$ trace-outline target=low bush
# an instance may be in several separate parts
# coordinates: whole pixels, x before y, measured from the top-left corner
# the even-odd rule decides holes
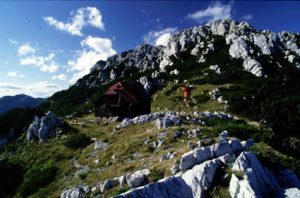
[[[66,147],[74,149],[83,148],[90,144],[91,144],[92,141],[91,141],[90,137],[87,136],[83,134],[77,133],[79,134],[74,134],[67,138],[65,142],[64,143],[64,144]]]
[[[157,169],[153,169],[150,171],[150,175],[149,178],[150,182],[155,182],[163,178],[164,178],[165,173],[164,172],[163,170]]]
[[[203,103],[209,100],[210,100],[210,96],[206,94],[200,94],[202,95],[197,95],[193,97],[197,100],[197,103]]]
[[[54,180],[56,176],[57,170],[57,168],[52,161],[48,161],[48,162],[44,164],[40,164],[40,165],[36,167],[32,167],[32,168],[28,170],[24,176],[24,181],[21,187],[20,188],[20,192],[22,196],[23,197],[27,197],[32,194],[36,192],[41,188],[46,186]]]

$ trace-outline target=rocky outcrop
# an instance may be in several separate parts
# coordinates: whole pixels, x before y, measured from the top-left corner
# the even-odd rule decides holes
[[[42,116],[41,119],[37,116],[34,117],[34,121],[33,122],[29,127],[27,131],[27,139],[30,141],[34,140],[34,138],[38,138],[39,140],[39,142],[44,142],[48,137],[52,135],[56,135],[56,131],[58,127],[60,127],[64,125],[64,121],[61,119],[57,117],[50,111],[46,113],[45,116]]]
[[[70,189],[66,190],[61,193],[60,198],[83,198],[85,194],[89,192],[90,190],[88,186],[77,186],[79,187],[74,187]]]
[[[210,118],[231,119],[236,119],[236,118],[229,114],[227,114],[223,112],[207,112],[209,111],[201,112],[195,112],[193,113],[193,117],[185,112],[178,112],[169,111],[165,112],[156,112],[148,114],[142,115],[132,118],[124,118],[121,123],[116,126],[116,130],[117,129],[125,128],[131,125],[138,124],[155,121],[155,125],[159,128],[165,128],[170,126],[179,125],[184,121],[182,120],[188,121],[197,122],[195,123],[203,124],[200,119],[203,118],[207,118],[212,119]]]
[[[282,197],[283,193],[277,181],[271,172],[264,168],[256,157],[254,153],[250,152],[244,152],[237,158],[232,170],[240,171],[244,174],[243,179],[239,179],[235,174],[232,174],[229,189],[231,197],[254,197],[276,197],[274,196]]]
[[[185,171],[191,168],[196,165],[204,162],[213,158],[217,158],[227,154],[230,155],[240,152],[246,148],[248,147],[244,146],[237,140],[233,140],[229,142],[225,141],[209,146],[198,148],[189,152],[184,154],[181,158],[180,165],[180,169],[181,171]],[[253,142],[251,141],[253,140],[249,140],[245,142]]]
[[[209,54],[213,53],[217,48],[218,42],[223,39],[229,48],[228,53],[233,59],[241,59],[245,62],[241,66],[247,71],[259,77],[263,77],[263,67],[258,58],[262,55],[269,55],[271,60],[273,55],[283,54],[284,58],[300,69],[300,46],[299,42],[300,38],[298,34],[287,32],[276,33],[269,31],[259,31],[254,29],[251,25],[246,22],[237,22],[230,20],[217,20],[217,21],[201,26],[185,29],[173,35],[166,46],[152,46],[147,44],[136,47],[134,50],[129,50],[110,57],[105,61],[98,61],[92,69],[90,74],[77,81],[75,86],[84,85],[90,88],[93,88],[102,84],[106,84],[116,79],[116,78],[129,76],[137,72],[143,72],[150,69],[155,71],[150,75],[137,79],[144,87],[147,93],[150,89],[157,86],[160,79],[159,74],[165,72],[167,66],[173,66],[175,62],[181,62],[180,53],[184,52],[189,53],[196,58],[199,63],[205,62]],[[220,70],[215,70],[218,74]]]
[[[148,182],[148,177],[150,173],[149,169],[145,169],[138,171],[131,174],[127,174],[126,177],[126,179],[128,186],[132,188],[137,187],[144,185]]]
[[[174,176],[163,179],[155,183],[149,184],[145,186],[131,190],[116,197],[126,197],[130,198],[141,197],[159,197],[163,198],[168,197],[203,197],[206,193],[213,185],[214,180],[218,169],[221,165],[221,162],[218,158],[213,160],[207,161],[201,164],[194,167],[180,176]]]
[[[233,40],[232,44],[230,45],[229,52],[230,56],[234,58],[241,58],[246,59],[249,55],[249,47],[246,42],[243,38],[238,37],[237,39]]]
[[[250,59],[252,58],[248,57],[244,60],[243,65],[243,66],[245,70],[250,72],[256,76],[261,77],[263,76],[263,72],[262,69],[263,71],[261,64],[257,61],[254,59]]]

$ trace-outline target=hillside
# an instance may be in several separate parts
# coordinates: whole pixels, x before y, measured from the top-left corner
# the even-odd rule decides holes
[[[13,128],[21,135],[1,150],[0,177],[1,196],[24,197],[52,197],[115,196],[128,191],[119,197],[138,197],[142,195],[154,196],[158,194],[197,197],[228,197],[252,195],[261,196],[272,195],[292,197],[299,194],[300,159],[299,155],[300,91],[300,35],[286,32],[277,33],[256,30],[247,23],[224,20],[201,26],[183,30],[173,36],[166,47],[156,47],[149,45],[140,46],[135,49],[118,54],[96,64],[89,74],[80,79],[67,90],[56,93],[35,110],[28,110],[18,117],[19,111],[11,111],[1,116],[1,128],[9,129]],[[139,81],[151,97],[151,114],[129,119],[114,118],[99,120],[93,116],[93,102],[102,95],[106,88],[117,81]],[[33,139],[29,145],[25,134],[35,114],[40,115],[49,110],[64,118],[65,127],[59,127],[51,137],[40,144]],[[183,83],[192,87],[192,99],[184,102],[180,88]],[[131,187],[143,186],[137,189]]]
[[[36,107],[42,103],[46,99],[38,98],[33,98],[33,97],[22,94],[18,95],[12,96],[5,96],[0,98],[0,114],[4,113],[10,110],[17,108],[29,108]]]

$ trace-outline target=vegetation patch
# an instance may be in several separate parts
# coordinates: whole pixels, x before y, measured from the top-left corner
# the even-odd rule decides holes
[[[86,136],[85,134],[77,133],[78,134],[74,134],[69,137],[65,140],[64,144],[66,147],[74,149],[83,148],[92,143],[92,142],[90,138],[91,137]]]

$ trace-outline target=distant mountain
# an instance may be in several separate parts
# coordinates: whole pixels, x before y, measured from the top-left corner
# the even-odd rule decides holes
[[[30,96],[23,94],[19,94],[21,95],[9,96],[5,96],[1,98],[0,99],[0,114],[4,113],[12,109],[19,108],[31,107],[35,107],[42,103],[45,99],[41,98],[34,98]]]

